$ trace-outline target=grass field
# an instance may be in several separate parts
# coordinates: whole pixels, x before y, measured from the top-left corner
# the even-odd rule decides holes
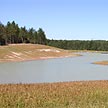
[[[14,84],[0,85],[0,108],[108,108],[108,81],[83,81],[81,82],[66,82],[60,83],[34,84]]]

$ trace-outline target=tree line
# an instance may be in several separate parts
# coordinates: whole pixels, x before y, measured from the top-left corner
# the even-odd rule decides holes
[[[8,23],[5,25],[0,22],[0,45],[4,45],[21,43],[25,43],[40,44],[52,46],[64,49],[71,50],[93,50],[108,51],[108,41],[106,40],[55,40],[47,39],[45,33],[42,28],[39,28],[37,31],[33,28],[31,28],[27,30],[25,26],[23,27],[19,27],[18,24],[14,23],[16,22],[14,21],[10,22],[6,22]]]
[[[108,41],[104,40],[47,40],[48,42],[46,43],[50,46],[52,46],[64,49],[71,50],[89,50],[104,51],[108,51]]]
[[[39,29],[37,32],[34,28],[30,28],[28,31],[25,26],[23,27],[19,27],[18,24],[15,23],[15,21],[11,22],[7,22],[7,25],[3,25],[0,21],[0,45],[4,45],[18,43],[26,43],[41,44],[46,44],[46,36],[43,30],[41,29],[43,28],[39,28]]]

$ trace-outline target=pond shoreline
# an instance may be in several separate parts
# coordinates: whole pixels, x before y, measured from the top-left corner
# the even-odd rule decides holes
[[[70,55],[64,56],[52,57],[48,56],[50,57],[40,57],[36,58],[38,57],[32,59],[18,60],[11,60],[13,61],[7,60],[1,60],[0,63],[7,63],[11,62],[9,63],[14,62],[26,62],[30,61],[43,60],[54,59],[67,58],[76,57],[81,56],[83,55],[77,54],[74,54]]]
[[[67,50],[65,50],[57,48],[44,45],[32,44],[11,44],[7,46],[1,46],[0,49],[0,60],[1,64],[3,62],[17,62],[28,61],[41,60],[50,59],[59,58],[74,57],[79,56],[79,54],[77,54],[70,52]]]
[[[65,81],[51,82],[43,82],[29,83],[20,83],[22,82],[16,83],[6,83],[0,84],[0,86],[3,85],[7,85],[5,86],[10,85],[50,85],[63,84],[79,84],[77,83],[83,84],[88,83],[86,84],[93,83],[97,84],[100,83],[106,83],[107,82],[108,84],[108,80],[77,80],[79,81],[75,80],[77,81]]]

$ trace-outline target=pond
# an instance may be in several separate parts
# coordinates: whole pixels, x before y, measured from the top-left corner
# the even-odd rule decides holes
[[[22,62],[18,62],[4,63],[0,63],[0,82],[1,84],[10,83],[39,83],[52,82],[56,82],[73,81],[91,80],[107,80],[108,78],[108,66],[98,65],[92,64],[93,62],[98,61],[108,60],[108,54],[94,53],[79,53],[83,55],[83,56],[67,58],[62,58],[43,60],[30,61]]]

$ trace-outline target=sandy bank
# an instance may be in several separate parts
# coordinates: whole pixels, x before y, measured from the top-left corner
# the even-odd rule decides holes
[[[10,44],[12,45],[5,46],[1,46],[0,49],[0,62],[11,62],[24,61],[37,60],[46,59],[57,58],[72,57],[78,56],[80,55],[67,51],[68,50],[63,50],[61,49],[48,46],[35,44]]]

